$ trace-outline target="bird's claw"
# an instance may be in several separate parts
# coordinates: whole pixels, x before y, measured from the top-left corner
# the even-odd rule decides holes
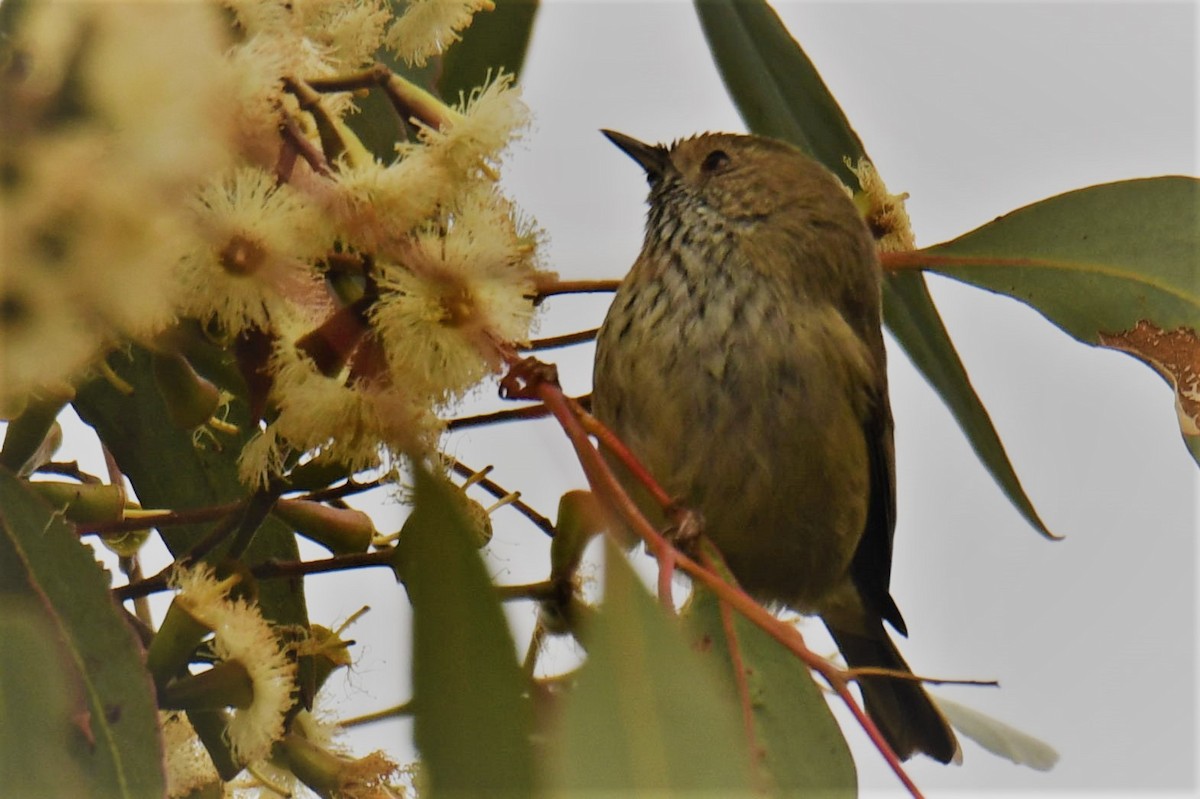
[[[680,505],[676,505],[669,510],[670,524],[663,530],[663,536],[678,549],[688,554],[692,554],[700,538],[703,534],[705,524],[703,515],[699,511]]]

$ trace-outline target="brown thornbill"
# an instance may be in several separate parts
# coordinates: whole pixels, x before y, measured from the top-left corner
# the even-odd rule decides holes
[[[669,493],[704,517],[704,532],[718,546],[741,585],[762,601],[821,616],[850,666],[909,671],[882,623],[906,635],[906,626],[889,592],[895,511],[893,435],[881,327],[881,272],[873,238],[843,186],[829,171],[788,144],[757,136],[706,133],[668,146],[648,145],[616,132],[603,133],[644,168],[651,188],[643,249],[617,293],[597,339],[593,411],[638,456]],[[921,752],[945,763],[957,758],[957,738],[918,682],[885,677],[860,679],[866,710],[902,759]]]

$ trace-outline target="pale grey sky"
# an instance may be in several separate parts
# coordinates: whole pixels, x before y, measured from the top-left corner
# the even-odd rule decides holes
[[[938,278],[929,279],[946,324],[1030,494],[1047,523],[1067,540],[1050,544],[1025,525],[977,461],[941,403],[894,346],[889,349],[900,493],[893,591],[912,632],[899,646],[919,673],[1000,680],[1001,689],[941,689],[942,694],[987,712],[1054,745],[1063,759],[1048,775],[1013,766],[965,743],[965,764],[957,768],[916,760],[910,772],[930,796],[958,796],[967,788],[1026,794],[1070,790],[1130,795],[1153,788],[1191,796],[1197,787],[1196,679],[1197,469],[1180,442],[1170,390],[1150,369],[1123,355],[1079,345],[1023,305]],[[1196,4],[851,3],[779,3],[781,14],[838,97],[892,192],[911,192],[908,206],[920,244],[931,244],[958,235],[1016,207],[1085,185],[1154,174],[1196,174]],[[504,170],[509,191],[549,234],[548,264],[566,277],[619,277],[640,247],[645,183],[635,166],[596,132],[604,126],[650,141],[742,126],[711,63],[689,2],[564,2],[544,4],[522,82],[537,122]],[[348,716],[407,699],[407,603],[386,570],[310,578],[312,619],[332,625],[368,602],[375,609],[351,629],[362,657],[344,685],[333,689]],[[451,450],[473,465],[496,463],[495,477],[551,516],[561,493],[585,483],[560,433],[549,421],[469,432],[451,439]],[[515,513],[500,511],[489,563],[506,583],[544,577],[545,550],[524,545],[533,536]],[[603,318],[605,298],[561,298],[548,303],[540,330],[547,335],[594,326]],[[860,732],[849,730],[866,795],[885,795],[899,789]],[[356,748],[410,752],[406,723],[387,723],[355,731]],[[571,393],[589,390],[591,347],[553,353]],[[384,509],[380,529],[394,529],[398,511]],[[526,631],[529,613],[512,613]]]
[[[930,794],[955,795],[965,788],[1030,791],[1170,789],[1189,793],[1196,787],[1196,466],[1181,445],[1170,390],[1152,371],[1126,356],[1077,344],[1024,305],[944,280],[929,279],[951,334],[1030,494],[1047,523],[1067,540],[1049,543],[1023,523],[977,461],[942,405],[895,346],[890,349],[900,488],[894,592],[912,631],[900,647],[923,674],[1000,679],[1001,689],[942,689],[945,695],[988,712],[1053,744],[1063,758],[1049,775],[1015,767],[967,743],[961,769],[915,760],[911,773]],[[920,244],[932,244],[956,236],[1020,206],[1085,185],[1158,174],[1196,174],[1196,5],[1188,4],[779,3],[780,14],[825,77],[893,192],[910,191],[909,209]],[[690,3],[561,2],[542,8],[522,83],[537,126],[508,168],[507,180],[519,202],[548,230],[552,266],[569,277],[620,277],[640,247],[645,183],[638,170],[595,131],[606,126],[652,142],[712,129],[743,129],[709,58]],[[531,458],[527,427],[473,434],[463,447],[477,461],[495,461],[500,474],[549,510],[563,489],[584,484],[551,425],[539,426],[561,460],[540,486],[518,476]],[[564,299],[548,306],[542,330],[555,333],[600,322],[603,304]],[[858,731],[850,732],[866,788],[890,790],[897,785]],[[582,392],[589,386],[590,350],[559,357],[570,389]]]

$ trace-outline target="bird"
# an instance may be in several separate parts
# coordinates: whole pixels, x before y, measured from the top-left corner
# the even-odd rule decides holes
[[[606,129],[602,134],[643,168],[650,188],[642,249],[617,291],[596,338],[592,413],[620,439],[679,504],[695,511],[741,587],[769,607],[820,616],[848,665],[911,672],[883,624],[907,636],[907,626],[889,590],[896,512],[893,419],[889,403],[881,305],[882,273],[874,239],[847,190],[835,175],[791,144],[763,136],[707,132],[666,144],[650,144]],[[857,680],[866,711],[900,759],[922,753],[943,763],[960,759],[958,739],[919,681],[866,675]],[[630,477],[617,471],[650,517],[663,519]]]

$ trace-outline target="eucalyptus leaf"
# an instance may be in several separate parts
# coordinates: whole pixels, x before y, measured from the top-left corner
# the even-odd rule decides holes
[[[245,499],[252,492],[238,480],[237,457],[256,426],[250,422],[244,399],[238,398],[231,403],[228,421],[240,428],[236,436],[214,433],[212,439],[194,438],[191,432],[177,428],[156,384],[150,355],[135,346],[128,356],[116,353],[108,358],[114,371],[134,389],[125,395],[103,379],[95,379],[81,387],[73,404],[81,418],[93,427],[132,484],[143,507],[179,510],[209,507]],[[278,624],[307,626],[307,613],[301,580],[267,580],[260,585],[259,602],[265,617]],[[243,556],[248,565],[267,560],[293,561],[299,558],[294,532],[275,517],[266,517]],[[211,527],[202,523],[164,527],[160,533],[171,552],[178,557],[203,538]],[[236,373],[226,365],[225,372],[203,375],[215,382]],[[244,390],[244,384],[221,385],[228,391]],[[201,358],[189,359],[204,372]]]
[[[8,742],[21,732],[11,727],[36,715],[44,727],[29,730],[35,740],[19,743],[17,751],[26,746],[53,747],[55,752],[40,752],[40,763],[61,764],[67,785],[78,775],[89,789],[82,794],[100,797],[162,797],[166,787],[153,686],[142,662],[141,645],[108,591],[108,577],[89,548],[24,482],[0,468],[0,595],[8,617],[26,616],[32,623],[14,631],[19,636],[39,638],[31,651],[13,649],[16,640],[3,638],[4,672],[0,682],[5,758],[11,757]],[[60,777],[48,774],[35,762],[24,764],[35,772],[3,785],[6,793],[25,778],[56,785]],[[64,693],[45,707],[33,706],[40,694],[54,684]],[[7,657],[18,650],[26,660],[18,672],[10,672]],[[31,662],[46,673],[42,678],[22,672]],[[36,654],[52,645],[53,655]]]
[[[866,156],[865,148],[809,58],[767,3],[760,0],[696,0],[695,5],[713,57],[728,91],[748,128],[755,133],[781,138],[801,148],[837,175],[849,187],[859,187],[858,177],[848,167]],[[884,317],[889,330],[946,404],[987,469],[1018,510],[1042,535],[1052,535],[1038,516],[1017,477],[984,406],[975,393],[920,274],[889,275],[884,284]]]
[[[823,693],[806,666],[775,640],[735,611],[732,615],[735,640],[731,641],[722,622],[719,602],[712,592],[699,587],[686,607],[683,616],[695,638],[695,648],[718,664],[731,693],[735,690],[735,673],[732,652],[736,651],[749,694],[755,742],[759,750],[758,761],[776,789],[775,795],[792,796],[855,797],[857,776],[849,748]]]
[[[1200,180],[1190,177],[1169,176],[1115,182],[1075,190],[1017,209],[951,241],[911,254],[919,262],[923,255],[932,256],[926,268],[988,290],[1003,293],[1026,302],[1066,332],[1084,343],[1097,344],[1147,321],[1164,330],[1200,325]]]
[[[747,127],[755,133],[789,141],[831,170],[848,186],[858,186],[858,180],[845,161],[856,163],[867,155],[862,143],[811,61],[787,30],[776,13],[766,2],[742,0],[696,0],[695,7],[711,52],[727,90]]]
[[[417,466],[414,509],[402,534],[409,557],[405,565],[405,583],[413,609],[413,680],[416,742],[430,780],[429,796],[528,796],[533,792],[532,713],[526,694],[528,688],[515,654],[515,646],[494,589],[479,554],[476,533],[463,507],[463,495],[445,479]]]
[[[501,68],[507,73],[518,75],[523,64],[539,3],[535,0],[495,0],[495,8],[475,14],[472,24],[460,34],[462,40],[441,56],[433,58],[423,67],[410,66],[389,51],[380,51],[378,62],[423,88],[435,91],[447,104],[456,105],[461,94],[467,96]],[[409,129],[380,89],[373,89],[356,100],[360,112],[347,120],[365,147],[385,164],[395,159],[395,144],[408,136]]]
[[[935,702],[956,730],[994,754],[1021,765],[1040,771],[1049,771],[1059,761],[1059,754],[1048,744],[1026,733],[970,707],[938,696]]]
[[[1046,537],[1057,538],[1041,519],[1021,484],[988,413],[975,391],[932,300],[922,274],[885,274],[883,297],[884,317],[889,330],[902,346],[913,363],[937,392],[964,432],[971,447],[1014,506],[1033,527]]]
[[[441,96],[449,102],[456,102],[459,94],[468,95],[475,88],[484,84],[490,74],[494,77],[499,68],[509,74],[519,75],[527,53],[534,22],[539,6],[538,0],[495,0],[493,10],[476,13],[471,26],[461,33],[462,40],[442,57],[442,68],[437,84]]]
[[[961,281],[1024,301],[1078,341],[1125,351],[1150,365],[1175,389],[1181,431],[1193,439],[1200,435],[1200,398],[1195,394],[1200,368],[1200,179],[1169,176],[1116,182],[1076,190],[1020,208],[951,241],[905,256],[909,262]]]
[[[73,726],[70,696],[78,687],[56,645],[53,625],[33,603],[14,602],[10,596],[5,603],[5,612],[0,617],[0,676],[0,783],[8,794],[16,797],[87,796],[84,771],[69,756],[72,737],[78,734]]]
[[[751,794],[755,786],[745,732],[738,720],[734,693],[719,680],[717,668],[691,649],[677,620],[669,619],[641,585],[620,551],[606,538],[604,605],[586,631],[587,660],[579,671],[574,690],[566,700],[561,729],[553,737],[558,757],[555,765],[556,795],[614,795],[694,796],[698,792],[713,796],[738,796]]]

